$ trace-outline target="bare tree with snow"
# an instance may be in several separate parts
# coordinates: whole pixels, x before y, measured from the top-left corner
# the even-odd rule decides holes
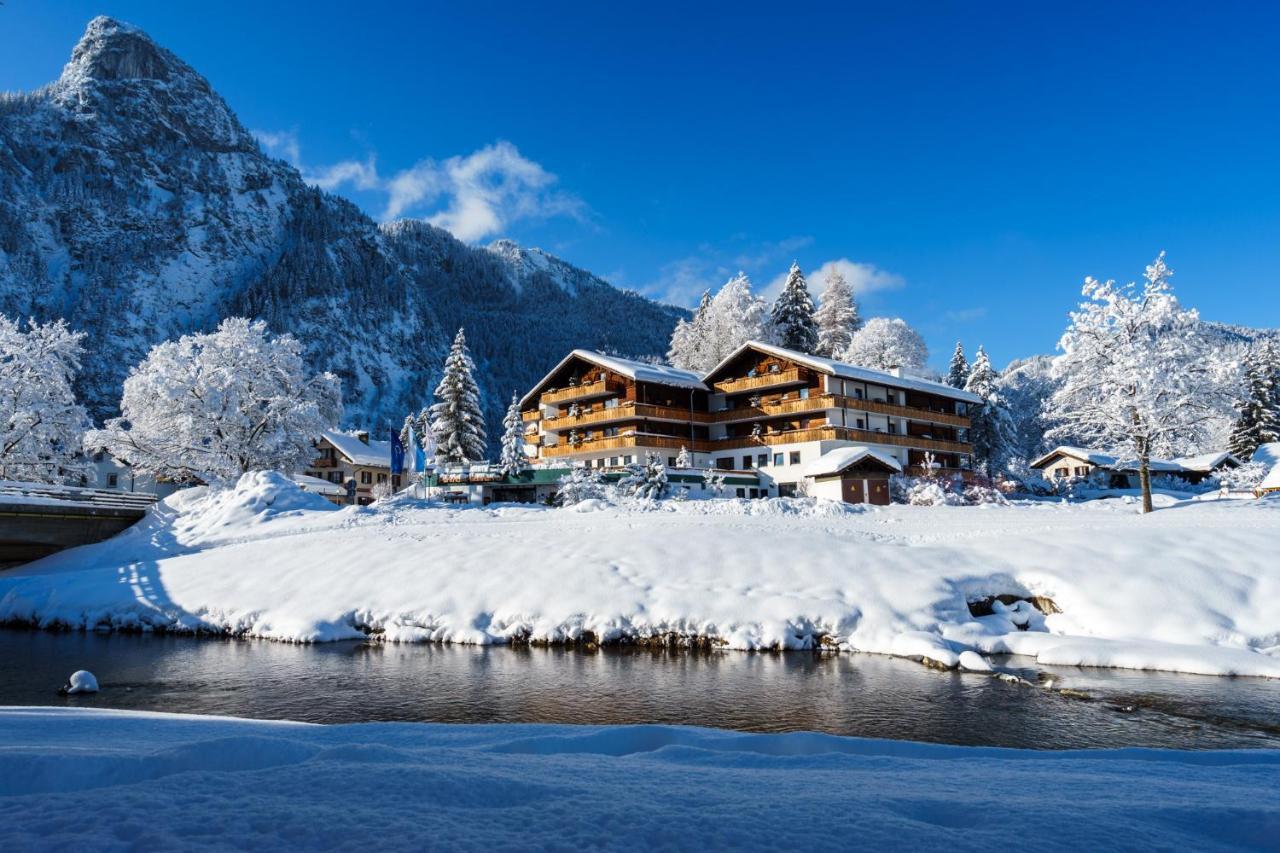
[[[1080,305],[1058,345],[1063,352],[1053,367],[1062,384],[1046,402],[1046,418],[1056,425],[1047,434],[1051,442],[1060,438],[1088,442],[1135,460],[1140,474],[1143,513],[1152,511],[1150,462],[1153,457],[1179,455],[1195,450],[1216,422],[1229,414],[1239,366],[1221,358],[1203,333],[1197,311],[1181,307],[1168,282],[1171,273],[1163,252],[1146,269],[1142,287],[1086,278],[1082,291],[1087,300]]]
[[[188,335],[156,345],[125,381],[120,416],[108,421],[102,430],[90,432],[85,439],[86,448],[100,447],[143,472],[179,480],[229,481],[253,470],[297,471],[315,458],[314,441],[319,434],[337,423],[342,412],[339,378],[330,373],[307,376],[300,343],[289,334],[271,337],[264,322],[228,317],[213,333]]]
[[[77,402],[72,386],[82,356],[84,333],[71,331],[63,320],[47,324],[31,321],[25,328],[17,321],[0,314],[0,478],[51,483],[63,482],[84,467],[75,457],[81,446],[81,437],[89,422],[84,408]]]
[[[864,326],[852,336],[850,344],[844,352],[843,359],[849,363],[878,370],[888,370],[898,367],[914,370],[923,370],[928,360],[928,349],[922,337],[901,318],[876,318],[869,319]]]
[[[818,344],[815,352],[818,355],[837,359],[850,345],[853,336],[862,326],[852,289],[843,274],[837,269],[831,269],[826,278],[826,286],[821,296],[819,307],[814,315],[818,328]]]

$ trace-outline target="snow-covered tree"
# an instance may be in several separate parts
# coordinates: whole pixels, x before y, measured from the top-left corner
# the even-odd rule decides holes
[[[710,468],[705,470],[703,477],[704,488],[717,498],[723,493],[725,486],[725,480],[726,474],[722,471],[714,468]]]
[[[628,466],[628,473],[618,483],[619,490],[626,495],[643,499],[657,500],[666,496],[669,488],[665,465],[657,454],[649,452],[643,465],[637,464]]]
[[[705,301],[692,321],[677,327],[677,334],[673,334],[672,346],[669,356],[673,366],[701,373],[708,371],[745,342],[752,340],[768,340],[766,302],[752,293],[750,279],[743,273],[739,273],[722,287],[709,302]]]
[[[525,450],[524,425],[520,409],[518,395],[513,392],[512,399],[503,423],[504,431],[501,446],[500,469],[504,476],[511,477],[517,476],[527,470],[530,466]]]
[[[1140,475],[1143,513],[1152,511],[1150,461],[1153,457],[1176,456],[1195,449],[1207,434],[1214,421],[1229,412],[1237,364],[1224,362],[1203,334],[1197,311],[1181,307],[1169,286],[1169,271],[1162,253],[1146,268],[1143,287],[1087,278],[1082,289],[1085,298],[1058,344],[1063,353],[1054,364],[1062,384],[1046,403],[1046,415],[1055,425],[1048,435],[1052,442],[1058,435],[1085,442],[1137,460]]]
[[[1260,444],[1280,441],[1280,352],[1269,337],[1254,345],[1247,358],[1243,392],[1234,405],[1236,416],[1227,447],[1239,460],[1248,461]]]
[[[156,345],[126,379],[121,404],[122,416],[108,421],[102,430],[90,432],[85,439],[86,448],[102,447],[140,471],[179,480],[200,479],[226,482],[254,470],[296,471],[315,459],[314,439],[339,421],[342,408],[339,378],[330,373],[307,376],[301,343],[288,334],[272,337],[264,322],[238,318],[225,319],[213,333],[188,335]]]
[[[434,393],[434,402],[430,409],[430,425],[437,443],[436,458],[441,464],[460,464],[485,458],[486,437],[479,389],[475,376],[475,367],[466,344],[464,329],[459,329],[446,359],[443,376]]]
[[[957,341],[950,364],[946,381],[951,386],[960,389],[964,388],[970,374],[970,366],[967,360],[961,341]]]
[[[928,360],[928,349],[922,337],[901,318],[877,318],[869,319],[864,326],[853,335],[850,345],[843,354],[843,359],[849,363],[878,370],[888,370],[895,367],[901,367],[913,370],[922,370]]]
[[[818,343],[815,354],[831,358],[839,358],[851,342],[853,334],[861,328],[862,324],[852,289],[839,269],[833,269],[826,277],[826,286],[821,296],[820,304],[814,315],[818,328]]]
[[[20,323],[0,314],[0,478],[51,483],[61,482],[82,470],[74,455],[81,449],[81,436],[89,423],[84,408],[77,402],[72,386],[82,356],[84,333],[72,332],[62,320],[43,325],[32,320],[25,330]]]
[[[981,404],[970,404],[969,411],[971,424],[969,434],[975,464],[978,469],[989,476],[993,476],[1004,469],[1014,451],[1014,423],[1008,407],[1000,392],[998,381],[999,377],[983,348],[979,346],[964,389],[984,400]]]
[[[556,500],[560,506],[569,506],[586,500],[607,498],[609,494],[609,488],[603,481],[600,470],[583,465],[575,465],[568,473],[560,478]]]
[[[1011,362],[1001,374],[998,380],[999,391],[1009,410],[1013,425],[1013,436],[1016,443],[1012,451],[1014,459],[1021,457],[1023,461],[1034,459],[1046,450],[1045,434],[1050,426],[1044,419],[1044,403],[1058,387],[1059,381],[1054,377],[1053,356],[1040,355]],[[1024,479],[1017,472],[1009,471],[1010,475],[1018,479]]]
[[[783,287],[772,307],[770,318],[773,338],[779,346],[805,353],[813,353],[819,344],[818,329],[815,319],[813,304],[804,275],[797,264],[793,262]]]
[[[679,469],[687,469],[693,467],[693,457],[686,447],[682,446],[679,453],[676,458],[675,467]]]

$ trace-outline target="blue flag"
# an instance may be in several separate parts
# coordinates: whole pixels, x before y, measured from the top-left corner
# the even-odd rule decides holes
[[[398,432],[392,427],[390,431],[390,467],[392,475],[399,475],[403,472],[405,457],[405,449],[400,440]]]
[[[412,470],[416,473],[422,473],[425,469],[425,455],[418,439],[412,423],[410,423],[408,436],[410,448],[413,455],[412,460],[413,466]]]

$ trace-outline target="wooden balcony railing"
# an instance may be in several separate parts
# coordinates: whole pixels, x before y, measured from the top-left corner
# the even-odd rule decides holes
[[[757,376],[721,381],[714,384],[715,391],[728,394],[758,389],[806,382],[797,367],[772,373],[767,373]]]
[[[717,423],[743,421],[830,409],[843,408],[960,427],[968,427],[970,423],[969,417],[926,409],[838,395],[823,394],[811,396],[807,398],[766,403],[758,407],[741,407],[712,413],[712,421]]]
[[[532,410],[522,411],[521,416],[523,422],[535,422],[541,419],[542,415],[540,409],[534,409]]]
[[[711,418],[707,412],[630,402],[613,407],[607,407],[575,416],[567,415],[544,419],[543,429],[547,431],[558,431],[591,425],[642,418],[671,421],[705,423]]]
[[[680,450],[683,446],[691,451],[709,451],[712,443],[704,440],[645,434],[638,435],[620,436],[581,442],[575,446],[565,442],[552,446],[543,446],[540,451],[543,458],[554,458],[594,452],[628,448]]]
[[[601,379],[596,381],[551,391],[544,392],[540,398],[542,404],[551,405],[567,401],[584,399],[593,397],[606,396],[610,394],[622,393],[626,390],[620,383],[612,382],[606,379]]]
[[[899,446],[922,450],[931,450],[969,455],[972,450],[971,445],[967,443],[924,438],[893,433],[885,433],[832,426],[824,426],[804,429],[762,433],[759,437],[736,437],[712,441],[713,450],[724,450],[759,446],[831,440],[845,440],[873,444]]]
[[[333,468],[338,466],[335,458],[320,458],[313,461],[311,467],[316,468]]]

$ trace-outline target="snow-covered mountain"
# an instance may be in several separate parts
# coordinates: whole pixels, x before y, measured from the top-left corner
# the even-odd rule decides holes
[[[311,364],[342,376],[349,423],[368,425],[398,420],[427,401],[455,328],[463,324],[482,374],[491,435],[499,435],[496,420],[513,389],[525,390],[568,349],[584,345],[640,356],[662,353],[680,311],[618,288],[543,252],[502,240],[485,249],[463,244],[444,231],[414,220],[379,226],[349,202],[307,185],[292,165],[269,158],[204,78],[137,28],[103,17],[92,20],[58,81],[35,92],[0,96],[0,312],[46,319],[61,317],[88,333],[88,350],[78,391],[98,419],[116,409],[122,379],[153,343],[190,331],[209,329],[227,314],[255,315],[304,341]]]

